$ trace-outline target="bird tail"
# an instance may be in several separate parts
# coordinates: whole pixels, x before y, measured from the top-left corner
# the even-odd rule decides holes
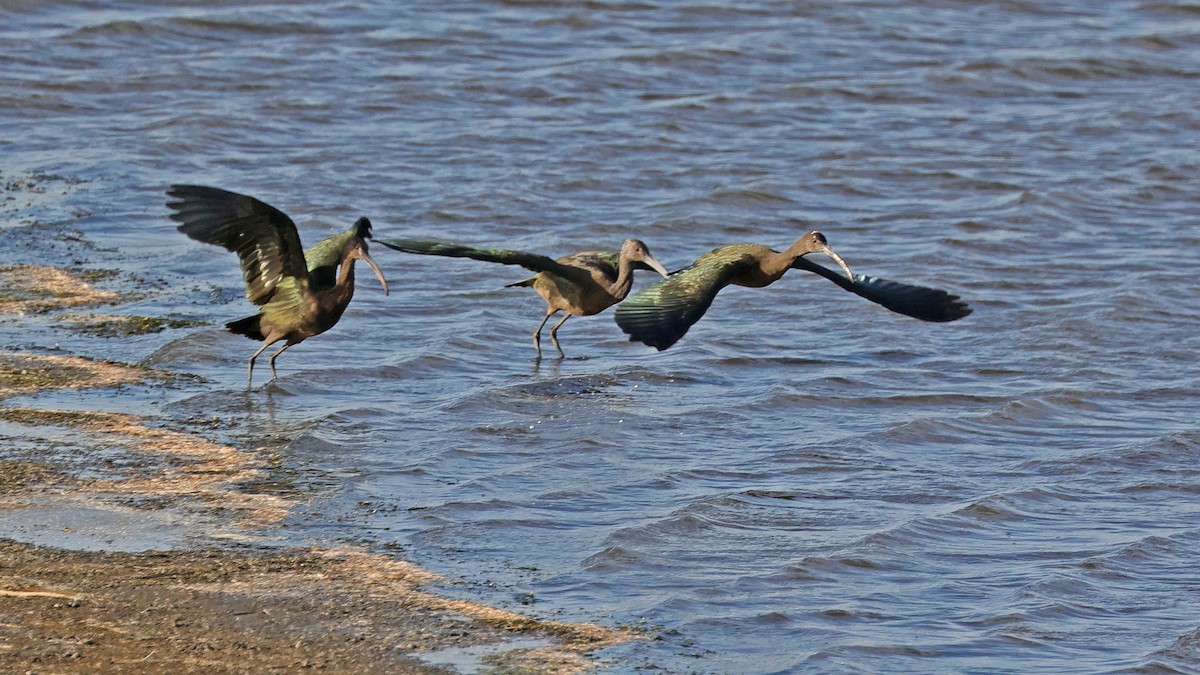
[[[255,340],[264,340],[265,338],[261,331],[261,327],[260,322],[262,317],[261,313],[226,323],[226,328],[231,332],[242,335]]]
[[[537,277],[536,276],[520,281],[505,285],[506,288],[513,287],[529,287],[533,285]]]

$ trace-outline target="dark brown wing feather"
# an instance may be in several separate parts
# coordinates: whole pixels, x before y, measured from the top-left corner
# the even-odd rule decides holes
[[[409,253],[450,257],[461,257],[490,262],[520,266],[535,272],[547,272],[580,283],[591,282],[591,274],[586,270],[561,263],[545,256],[521,251],[472,247],[450,242],[412,239],[377,240],[377,242],[395,250]]]
[[[972,309],[957,296],[939,289],[902,283],[886,279],[855,274],[853,283],[840,273],[804,258],[798,258],[791,267],[816,273],[835,283],[842,288],[895,312],[928,322],[948,322],[960,319],[972,313]]]
[[[650,286],[630,296],[616,308],[615,319],[620,328],[629,335],[631,341],[640,341],[661,351],[675,344],[705,313],[720,290],[729,284],[734,277],[748,266],[758,262],[751,256],[724,256],[708,254],[691,266],[673,273],[666,279]]]
[[[572,254],[559,259],[559,261],[570,266],[586,269],[594,274],[598,274],[610,283],[614,283],[619,275],[619,253],[606,251],[585,251]]]
[[[248,298],[255,304],[262,305],[269,301],[280,281],[286,277],[295,277],[300,281],[307,282],[307,270],[304,254],[295,225],[284,213],[252,197],[216,188],[190,185],[174,185],[166,193],[174,199],[167,204],[174,212],[170,217],[181,224],[177,229],[194,240],[221,246],[237,254],[240,260]]]

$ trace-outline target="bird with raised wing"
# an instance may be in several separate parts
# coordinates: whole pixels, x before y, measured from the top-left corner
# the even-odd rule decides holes
[[[665,280],[639,291],[618,307],[615,320],[632,341],[638,341],[662,351],[673,345],[705,314],[719,291],[729,285],[762,288],[778,280],[790,269],[801,269],[817,273],[841,287],[895,312],[926,321],[947,322],[967,316],[972,310],[956,296],[941,290],[855,274],[829,245],[823,233],[814,231],[806,234],[783,252],[752,244],[737,244],[716,248],[697,259],[691,266],[673,273]],[[845,272],[845,276],[803,257],[812,253],[822,253],[833,259]]]
[[[634,269],[654,270],[666,278],[667,271],[650,253],[646,244],[636,239],[627,239],[618,252],[604,251],[585,251],[555,259],[537,254],[513,250],[478,248],[448,242],[413,239],[378,240],[383,245],[399,251],[416,254],[471,258],[477,260],[520,266],[537,273],[532,277],[507,286],[532,287],[547,303],[546,315],[533,334],[533,342],[539,359],[541,332],[551,316],[561,311],[565,316],[550,329],[551,340],[560,357],[564,356],[557,337],[557,332],[570,316],[587,316],[596,314],[623,300],[630,293]]]
[[[326,331],[337,323],[354,295],[354,262],[361,259],[370,266],[388,295],[387,282],[378,266],[369,254],[366,239],[371,236],[371,223],[366,217],[361,218],[348,230],[320,242],[306,253],[302,248],[296,226],[286,214],[255,198],[222,189],[192,185],[173,185],[168,191],[171,219],[182,224],[176,229],[195,240],[224,247],[239,256],[248,300],[261,307],[260,313],[225,324],[230,331],[264,343],[248,360],[248,389],[251,385],[255,360],[269,346],[280,341],[287,342],[269,358],[273,380],[277,376],[275,362],[280,354],[293,345]]]

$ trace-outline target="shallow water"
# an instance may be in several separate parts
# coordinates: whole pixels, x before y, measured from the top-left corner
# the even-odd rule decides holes
[[[279,473],[311,496],[280,541],[365,540],[463,581],[453,592],[549,616],[646,626],[662,637],[604,652],[616,671],[782,672],[787,671],[1194,671],[1200,661],[1200,517],[1197,229],[1200,8],[1178,3],[742,2],[737,7],[692,2],[202,3],[187,5],[0,2],[1,226],[12,260],[71,262],[71,241],[93,241],[85,262],[146,277],[146,296],[127,311],[213,321],[214,326],[111,342],[112,356],[202,375],[206,382],[124,393],[104,405],[224,419],[231,439],[280,451]],[[662,354],[627,342],[608,314],[568,322],[560,334],[570,359],[534,361],[529,338],[542,310],[529,289],[505,289],[523,270],[374,250],[395,291],[387,299],[367,274],[341,325],[280,357],[281,381],[246,394],[243,365],[254,344],[218,331],[219,323],[246,314],[234,256],[184,239],[166,218],[163,190],[171,182],[208,183],[253,194],[291,214],[309,244],[369,214],[379,236],[433,236],[561,254],[640,236],[671,269],[720,244],[747,241],[781,247],[818,228],[857,272],[948,288],[977,311],[957,324],[929,325],[889,313],[798,271],[766,290],[729,288],[679,345]],[[0,324],[4,346],[84,349],[84,340],[48,328],[17,334]],[[64,395],[65,405],[95,405],[95,399]]]

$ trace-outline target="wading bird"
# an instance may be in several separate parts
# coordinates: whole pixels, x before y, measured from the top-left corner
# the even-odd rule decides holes
[[[167,204],[174,212],[170,217],[181,224],[178,230],[193,239],[223,247],[239,255],[248,300],[261,307],[260,313],[225,324],[230,331],[264,343],[248,360],[248,389],[251,385],[255,359],[270,345],[286,339],[286,344],[269,357],[272,379],[276,377],[275,361],[280,354],[291,346],[329,329],[337,323],[352,298],[354,290],[354,262],[361,259],[372,268],[388,295],[388,287],[381,271],[369,254],[366,241],[371,235],[371,223],[366,217],[360,218],[351,229],[322,241],[304,253],[295,225],[287,215],[265,203],[249,196],[210,187],[174,184],[166,193],[174,199]]]
[[[633,341],[640,341],[661,351],[675,344],[705,313],[719,291],[730,284],[758,288],[772,284],[793,268],[815,272],[843,288],[895,312],[926,321],[947,322],[967,316],[972,310],[956,296],[941,290],[855,274],[830,247],[822,233],[813,231],[803,236],[784,252],[777,252],[765,246],[742,244],[719,247],[703,255],[690,266],[671,275],[665,280],[639,291],[620,305],[614,319]],[[833,259],[846,273],[846,277],[802,257],[811,253],[822,253]]]
[[[580,252],[554,260],[546,256],[514,250],[476,248],[452,243],[428,240],[392,239],[378,242],[401,252],[452,257],[462,257],[491,262],[521,266],[537,273],[534,277],[508,285],[508,287],[527,286],[533,288],[547,303],[546,315],[532,337],[539,359],[541,355],[540,342],[541,331],[551,316],[560,311],[564,312],[564,317],[550,329],[551,340],[560,357],[564,356],[557,338],[557,332],[571,315],[587,316],[596,314],[623,300],[631,290],[633,269],[646,269],[656,271],[666,278],[667,271],[650,253],[646,245],[638,239],[629,239],[624,242],[619,252],[601,251]]]

